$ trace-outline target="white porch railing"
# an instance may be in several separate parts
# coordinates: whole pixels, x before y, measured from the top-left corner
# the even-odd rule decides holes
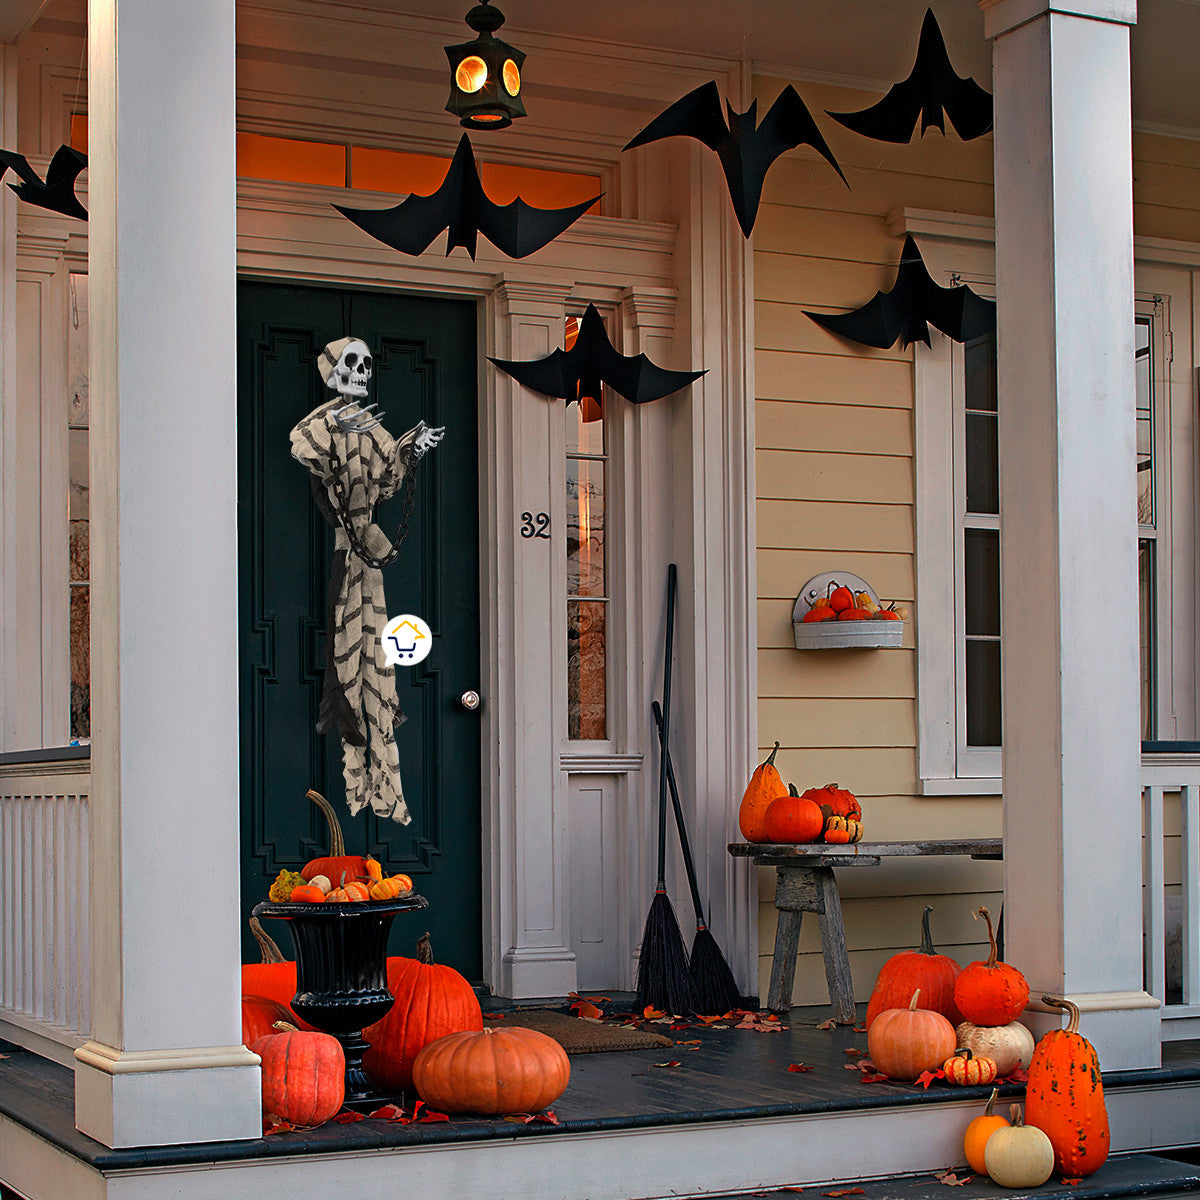
[[[1200,1036],[1200,753],[1159,752],[1142,754],[1144,886],[1144,989],[1162,1002],[1162,1037],[1164,1041]]]
[[[86,760],[0,766],[0,1037],[72,1066],[74,1049],[89,1037],[89,936],[88,913],[89,875],[88,800],[90,781]]]

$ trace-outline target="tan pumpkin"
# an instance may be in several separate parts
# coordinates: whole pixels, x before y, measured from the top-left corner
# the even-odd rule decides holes
[[[538,1112],[561,1096],[570,1079],[569,1059],[559,1042],[534,1030],[514,1026],[450,1034],[426,1046],[417,1056],[413,1066],[413,1084],[430,1108],[449,1113],[469,1112],[490,1115]]]
[[[1022,1123],[1020,1106],[1013,1104],[1010,1109],[1012,1124],[1008,1129],[998,1129],[988,1138],[984,1151],[984,1161],[987,1174],[997,1184],[1004,1187],[1025,1189],[1039,1187],[1049,1179],[1055,1167],[1054,1152],[1049,1139],[1042,1130]]]
[[[774,801],[787,796],[789,792],[774,764],[780,744],[777,740],[768,758],[755,769],[743,796],[739,809],[739,830],[747,842],[766,843],[769,839],[766,827],[766,813]]]
[[[905,1081],[915,1081],[924,1071],[937,1071],[956,1050],[954,1028],[941,1013],[917,1007],[921,992],[917,988],[907,1009],[888,1009],[878,1015],[868,1032],[868,1053],[871,1061],[889,1078]]]
[[[1032,1033],[1018,1020],[1002,1026],[980,1026],[964,1021],[955,1030],[957,1043],[960,1048],[971,1050],[975,1055],[991,1058],[996,1064],[998,1078],[1006,1077],[1019,1066],[1028,1068],[1034,1049],[1034,1039]]]

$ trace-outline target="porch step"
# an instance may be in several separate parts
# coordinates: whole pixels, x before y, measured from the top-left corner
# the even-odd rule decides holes
[[[1183,1152],[1176,1158],[1152,1154],[1113,1155],[1096,1174],[1070,1185],[1057,1176],[1037,1190],[1004,1189],[984,1177],[971,1177],[966,1169],[957,1172],[957,1178],[970,1180],[962,1185],[948,1183],[928,1174],[894,1176],[853,1185],[844,1184],[815,1185],[710,1196],[706,1200],[792,1200],[803,1191],[813,1200],[840,1196],[852,1200],[1044,1200],[1117,1200],[1124,1197],[1156,1197],[1160,1200],[1200,1197],[1200,1150]]]

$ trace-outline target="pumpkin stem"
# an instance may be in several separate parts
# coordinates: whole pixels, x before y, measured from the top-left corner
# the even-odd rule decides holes
[[[431,965],[434,961],[431,947],[430,936],[427,932],[422,935],[417,944],[417,960],[421,963],[427,965]]]
[[[936,956],[937,952],[932,942],[930,927],[930,915],[933,910],[932,906],[926,904],[922,920],[922,938],[918,953]]]
[[[299,1032],[298,1027],[290,1022],[281,1020],[272,1023],[272,1028],[280,1032]]]
[[[994,1106],[998,1098],[998,1088],[993,1088],[984,1111],[984,1115],[989,1117],[994,1115]]]
[[[1023,1126],[1022,1111],[1019,1105],[1013,1104],[1010,1108],[1010,1113],[1011,1123],[1014,1128],[1019,1128]]]
[[[914,993],[910,1005],[910,1011],[916,1011],[917,1009],[918,1001],[921,994],[921,989],[918,988]]]
[[[1043,995],[1042,1002],[1056,1009],[1062,1009],[1068,1012],[1069,1016],[1068,1024],[1065,1032],[1072,1034],[1077,1033],[1080,1014],[1078,1006],[1071,1001],[1064,998],[1059,998]]]
[[[249,923],[252,933],[259,945],[262,953],[262,963],[267,964],[281,963],[285,961],[278,945],[265,931],[257,917],[249,917]]]
[[[774,765],[774,761],[780,745],[780,741],[775,741],[773,749],[763,765]]]
[[[788,783],[788,795],[795,798],[799,798],[799,793],[794,783]]]
[[[989,957],[985,965],[988,968],[993,968],[997,966],[998,956],[998,947],[993,927],[987,907],[981,906],[978,910],[978,915],[984,917],[987,927],[990,945],[990,952]]]
[[[337,815],[329,801],[322,795],[311,788],[306,794],[309,799],[319,807],[325,817],[328,826],[330,838],[330,856],[335,857],[343,856],[345,852],[344,841]]]

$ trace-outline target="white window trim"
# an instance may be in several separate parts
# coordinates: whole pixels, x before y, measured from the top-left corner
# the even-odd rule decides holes
[[[918,684],[917,789],[923,795],[997,795],[1003,792],[999,751],[979,750],[960,757],[960,729],[966,728],[961,673],[961,606],[957,602],[961,572],[957,512],[963,491],[954,468],[962,453],[961,426],[962,347],[932,330],[930,348],[914,346],[914,411],[917,658]],[[1156,388],[1156,418],[1170,439],[1159,478],[1159,534],[1171,547],[1171,555],[1159,555],[1159,678],[1171,684],[1159,689],[1159,739],[1178,738],[1199,727],[1195,651],[1200,630],[1200,595],[1195,548],[1200,465],[1192,448],[1195,435],[1180,428],[1200,392],[1200,336],[1181,346],[1181,322],[1200,334],[1200,245],[1152,238],[1135,238],[1138,311],[1156,295],[1170,295],[1173,303],[1159,314],[1173,323],[1167,338],[1165,381],[1171,390]],[[987,296],[994,295],[993,255],[994,227],[990,219],[907,209],[889,214],[889,230],[898,237],[910,232],[919,238],[932,275],[939,279],[938,267],[958,266],[961,280]],[[1160,275],[1160,268],[1172,269],[1169,289]]]

